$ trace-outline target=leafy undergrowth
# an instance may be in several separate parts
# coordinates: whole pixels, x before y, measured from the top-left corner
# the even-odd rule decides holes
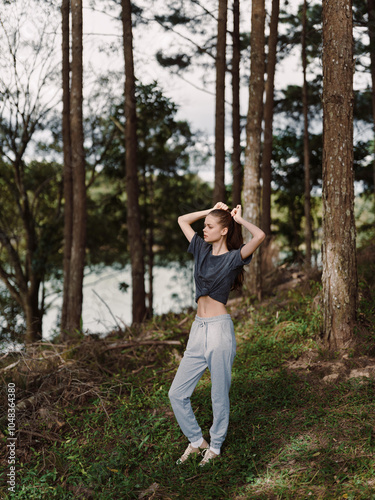
[[[19,362],[14,368],[2,370],[3,388],[9,382],[16,383],[18,404],[17,415],[18,436],[17,449],[16,493],[8,497],[5,480],[0,489],[3,498],[32,499],[129,499],[134,498],[185,499],[375,499],[375,381],[370,368],[375,366],[373,356],[375,311],[373,287],[363,278],[361,285],[362,296],[358,327],[360,343],[339,360],[326,355],[321,345],[320,284],[305,282],[295,289],[281,291],[257,305],[235,299],[231,309],[238,341],[231,391],[231,422],[221,457],[206,468],[200,469],[194,460],[183,466],[176,466],[175,461],[183,452],[187,444],[176,423],[169,404],[168,390],[183,350],[194,314],[156,317],[136,332],[129,329],[119,339],[114,335],[104,340],[87,338],[71,344],[33,345],[23,354],[1,362]],[[191,399],[207,440],[212,419],[209,376],[205,373]],[[1,465],[6,469],[6,424],[3,420]],[[341,372],[328,383],[326,376],[338,362]],[[369,370],[364,376],[350,376],[360,373],[364,366]],[[4,404],[6,394],[3,389],[1,399]]]

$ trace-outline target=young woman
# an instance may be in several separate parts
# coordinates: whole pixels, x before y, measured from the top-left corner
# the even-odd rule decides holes
[[[190,442],[183,455],[175,462],[182,465],[190,456],[203,455],[200,467],[205,465],[220,454],[220,448],[226,436],[229,420],[229,392],[231,381],[231,370],[236,350],[236,343],[232,320],[225,307],[231,289],[240,287],[243,280],[243,266],[250,263],[253,253],[265,239],[265,233],[253,224],[243,219],[240,205],[230,211],[225,203],[219,202],[211,209],[187,214],[179,217],[178,222],[190,244],[188,250],[195,257],[195,274],[197,313],[190,332],[187,347],[169,392],[169,396],[174,413],[182,431]],[[213,423],[210,429],[210,446],[205,440],[191,407],[190,398],[198,382],[207,367],[210,371],[212,388],[211,392],[213,415]],[[204,236],[203,240],[192,228],[191,224],[205,217]],[[245,227],[253,236],[249,243],[243,244],[241,225]]]

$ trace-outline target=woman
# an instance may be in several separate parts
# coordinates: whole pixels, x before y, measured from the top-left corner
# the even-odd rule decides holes
[[[236,349],[236,343],[232,320],[225,307],[231,289],[240,287],[243,280],[243,266],[250,263],[253,253],[265,238],[265,233],[259,228],[243,219],[240,204],[230,212],[225,203],[219,202],[211,209],[187,214],[179,217],[178,222],[190,244],[188,250],[195,257],[195,274],[197,313],[190,332],[187,347],[169,392],[169,396],[174,413],[182,431],[189,440],[189,444],[182,456],[177,460],[176,464],[182,464],[191,456],[203,455],[203,459],[199,465],[204,466],[220,454],[220,448],[226,436],[229,420],[229,392],[231,381],[231,371]],[[190,403],[190,398],[197,383],[208,366],[211,374],[213,421],[210,431],[210,446],[205,440],[196,419]],[[191,224],[205,217],[204,236],[203,240],[192,228]],[[245,227],[253,236],[249,243],[243,244],[241,225]]]

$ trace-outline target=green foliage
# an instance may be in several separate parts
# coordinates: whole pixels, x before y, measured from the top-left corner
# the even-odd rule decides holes
[[[163,67],[171,67],[175,66],[179,69],[184,69],[188,67],[191,63],[191,58],[185,54],[180,54],[164,56],[162,52],[158,51],[156,54],[156,59],[159,64]]]
[[[179,229],[177,223],[177,219],[181,214],[193,211],[206,209],[209,202],[212,198],[212,188],[197,176],[193,174],[176,175],[172,176],[161,173],[154,179],[153,194],[154,204],[149,209],[148,217],[152,217],[154,226],[154,245],[157,250],[156,257],[158,263],[168,265],[171,261],[174,262],[184,263],[191,260],[186,251],[187,247],[186,238]]]
[[[20,306],[17,302],[13,300],[9,293],[5,288],[3,284],[0,284],[0,319],[1,317],[0,326],[0,342],[11,341],[22,341],[25,331],[25,325],[22,308]]]
[[[303,226],[304,207],[303,203],[304,181],[303,137],[295,131],[289,127],[274,137],[273,155],[274,167],[272,174],[272,181],[276,187],[273,198],[275,205],[273,220],[274,227],[283,243],[283,250],[289,254],[292,261],[301,259],[301,246],[304,241]],[[321,184],[321,170],[322,152],[321,135],[310,134],[311,156],[310,164],[311,176],[311,183],[313,187],[319,188]],[[318,206],[312,197],[312,208],[313,230],[318,229],[319,219],[317,210]]]
[[[33,272],[43,281],[53,277],[60,260],[59,253],[62,237],[62,224],[61,201],[62,195],[61,172],[61,165],[54,162],[32,160],[23,166],[23,181],[26,189],[30,210],[29,219],[25,221],[21,213],[20,206],[23,202],[15,180],[13,167],[5,163],[1,163],[1,173],[0,186],[2,194],[2,203],[0,209],[0,227],[13,242],[17,242],[14,247],[19,257],[21,263],[25,262],[26,256],[25,224],[33,228],[35,239],[32,264]],[[0,263],[12,273],[13,272],[9,266],[12,261],[3,247],[0,254]]]
[[[303,114],[302,91],[302,87],[297,85],[288,85],[286,88],[276,93],[275,106],[274,111],[276,115],[281,114],[282,118],[288,122],[290,129],[299,127],[302,131],[303,123]],[[322,109],[321,100],[322,84],[321,77],[317,76],[313,82],[309,82],[308,87],[308,105],[309,119],[319,121],[321,120]]]
[[[141,225],[143,229],[145,245],[147,244],[148,232],[152,228],[153,248],[157,262],[161,264],[176,260],[181,262],[186,260],[186,240],[177,227],[177,219],[185,207],[199,205],[206,208],[211,196],[211,188],[197,176],[188,172],[194,151],[195,138],[187,122],[176,119],[178,108],[162,91],[155,82],[148,85],[138,84],[136,90],[137,113],[138,157],[140,190],[139,199],[141,207]],[[123,103],[112,108],[112,120],[103,120],[104,130],[113,137],[102,160],[102,171],[90,191],[90,198],[88,202],[88,231],[89,263],[94,264],[103,263],[107,265],[115,263],[122,265],[128,261],[127,242],[125,180],[125,152],[123,130],[125,123]],[[100,144],[106,140],[98,138]]]
[[[280,30],[279,41],[279,47],[282,54],[288,54],[297,46],[301,44],[302,24],[302,1],[299,6],[297,17],[288,10],[280,10],[280,24],[285,26],[286,30]],[[318,3],[309,2],[307,10],[307,24],[306,28],[307,34],[307,43],[306,50],[309,65],[321,55],[322,41],[321,21],[322,17],[322,6],[320,2]]]

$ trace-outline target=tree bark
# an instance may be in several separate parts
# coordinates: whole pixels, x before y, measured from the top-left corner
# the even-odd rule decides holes
[[[241,203],[242,179],[241,150],[240,138],[241,134],[240,125],[240,0],[233,0],[233,40],[232,45],[233,49],[232,58],[232,133],[233,141],[232,164],[233,183],[232,188],[232,205],[236,206]]]
[[[217,45],[216,52],[216,97],[215,120],[215,164],[214,203],[221,201],[225,201],[225,121],[225,87],[226,65],[226,42],[227,20],[227,0],[219,0]]]
[[[372,109],[374,125],[374,136],[375,134],[375,0],[368,0],[368,31],[370,42],[370,53],[371,69],[372,91]],[[373,167],[374,201],[374,212],[375,210],[375,152],[373,155]]]
[[[42,339],[42,312],[39,307],[38,299],[40,284],[40,282],[35,282],[30,284],[29,292],[24,296],[24,300],[23,309],[25,312],[26,328],[25,343],[31,343]]]
[[[302,16],[302,32],[301,36],[302,54],[303,80],[302,99],[303,105],[304,127],[304,193],[304,208],[305,222],[304,231],[306,251],[305,256],[305,266],[308,271],[311,267],[311,256],[312,234],[311,207],[311,193],[310,170],[309,138],[309,134],[308,130],[309,126],[308,115],[308,87],[306,75],[307,71],[306,37],[307,21],[307,0],[304,0]]]
[[[140,190],[144,192],[144,199],[145,215],[144,226],[145,256],[145,268],[147,271],[148,291],[146,294],[146,317],[150,319],[153,315],[153,305],[154,289],[153,285],[154,265],[154,224],[152,207],[154,207],[154,180],[152,171],[148,172],[147,176],[147,168],[144,166],[143,177],[143,186],[140,186]]]
[[[136,122],[135,78],[134,73],[132,28],[131,11],[131,5],[130,0],[122,0],[123,43],[125,67],[125,145],[127,208],[127,218],[129,247],[132,271],[132,318],[133,324],[141,323],[144,319],[146,315],[145,295],[144,272],[144,245],[142,239],[140,220],[139,193],[139,187],[137,165],[137,145]]]
[[[268,47],[267,70],[267,78],[265,86],[264,127],[264,140],[262,160],[262,227],[268,238],[271,236],[271,168],[273,137],[273,122],[274,100],[274,82],[276,63],[276,59],[278,32],[279,8],[280,0],[272,0],[272,9],[270,25],[270,31]]]
[[[64,162],[63,173],[64,195],[64,246],[63,269],[63,299],[60,330],[62,339],[64,340],[68,337],[67,326],[67,313],[70,289],[69,283],[72,239],[73,217],[73,188],[72,169],[71,146],[70,119],[70,30],[69,26],[70,10],[70,0],[63,0],[61,9],[62,17],[62,78],[63,100],[62,125],[63,152]]]
[[[243,193],[244,217],[256,225],[260,227],[260,212],[261,208],[260,187],[260,166],[263,105],[264,77],[264,69],[265,59],[264,52],[265,36],[264,32],[265,20],[265,0],[252,0],[251,30],[251,50],[249,96],[249,102],[246,131],[246,145],[244,171],[244,186]],[[245,284],[248,291],[251,295],[256,295],[259,300],[261,296],[261,261],[260,252],[256,252],[249,270],[245,274]],[[247,231],[244,238],[248,238]]]
[[[356,233],[354,215],[353,133],[353,47],[352,24],[352,0],[323,0],[323,247],[322,251],[323,261],[323,277],[324,339],[330,349],[340,351],[348,347],[352,339],[356,316],[357,278],[356,249]]]
[[[83,293],[83,279],[85,259],[86,225],[86,196],[85,173],[85,159],[83,143],[83,117],[82,104],[83,76],[82,15],[82,0],[71,0],[72,24],[72,53],[70,107],[70,120],[72,163],[73,197],[73,220],[71,254],[69,280],[69,295],[66,326],[67,332],[81,331],[81,324]]]
[[[2,247],[6,250],[8,257],[8,262],[14,270],[14,276],[11,275],[0,265],[0,278],[4,283],[13,299],[21,306],[25,316],[26,328],[25,343],[34,342],[42,338],[42,310],[39,306],[39,290],[41,282],[40,276],[28,267],[28,262],[32,262],[34,255],[34,251],[31,247],[26,247],[25,272],[22,268],[22,262],[19,255],[12,245],[11,241],[7,234],[0,228],[0,242]],[[26,234],[29,229],[24,225]],[[30,242],[30,236],[26,239]]]
[[[21,166],[21,159],[15,161],[20,165],[16,169],[19,173],[18,186],[20,193],[19,201],[20,205],[20,211],[26,238],[25,278],[26,284],[26,288],[22,296],[26,321],[26,331],[25,342],[33,342],[42,339],[42,312],[39,307],[39,292],[41,280],[40,272],[36,271],[33,264],[34,258],[38,245],[34,218],[31,211],[26,187],[24,183],[23,172]]]

